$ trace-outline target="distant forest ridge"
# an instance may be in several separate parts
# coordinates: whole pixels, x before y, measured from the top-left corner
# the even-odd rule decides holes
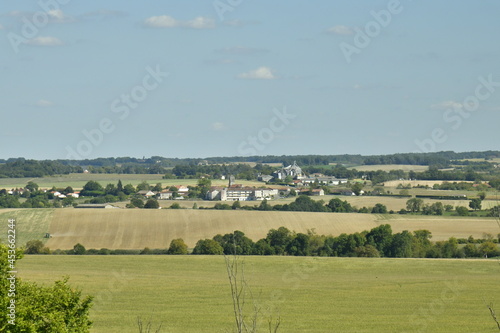
[[[223,164],[248,162],[263,163],[281,163],[286,166],[295,162],[300,166],[317,166],[333,164],[338,164],[346,166],[367,165],[385,165],[389,164],[402,165],[421,165],[434,166],[440,168],[446,168],[452,165],[464,165],[485,163],[480,161],[474,162],[460,161],[466,159],[484,159],[489,160],[500,157],[500,151],[464,152],[443,151],[441,152],[419,153],[403,153],[384,155],[368,155],[370,156],[344,154],[340,155],[320,155],[244,156],[222,157],[192,158],[169,158],[158,156],[153,156],[149,158],[117,157],[76,160],[30,160],[23,158],[0,159],[0,178],[27,177],[40,177],[60,174],[79,173],[90,167],[98,168],[102,167],[106,168],[108,172],[137,174],[141,173],[150,174],[160,174],[165,173],[166,169],[178,166],[213,164]]]

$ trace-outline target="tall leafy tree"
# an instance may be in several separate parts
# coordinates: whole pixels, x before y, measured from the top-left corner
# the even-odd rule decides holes
[[[188,254],[188,248],[186,244],[182,238],[178,238],[180,239],[173,239],[170,244],[168,251],[168,254],[179,255],[183,255]]]
[[[369,231],[366,236],[367,243],[377,248],[377,249],[382,255],[386,256],[390,253],[389,248],[391,244],[392,240],[392,229],[390,225],[386,224],[374,228]]]
[[[480,198],[473,198],[469,203],[469,207],[474,210],[480,210],[482,206]]]
[[[411,198],[413,199],[409,199],[406,203],[407,210],[408,210],[413,213],[418,212],[422,209],[423,205],[423,200],[419,198]]]

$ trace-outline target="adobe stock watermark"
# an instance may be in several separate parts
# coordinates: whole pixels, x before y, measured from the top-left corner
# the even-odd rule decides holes
[[[16,284],[17,280],[16,259],[17,259],[16,252],[16,219],[9,219],[7,226],[7,241],[8,245],[7,258],[7,273],[6,277],[7,282],[6,287],[7,288],[6,293],[8,298],[6,310],[7,321],[9,325],[16,326]]]
[[[137,109],[141,103],[148,97],[149,93],[158,88],[165,78],[170,74],[161,70],[159,65],[156,65],[156,68],[146,67],[147,74],[143,77],[142,82],[131,89],[129,93],[125,93],[113,100],[110,106],[111,112],[117,116],[119,120],[123,121],[128,118],[132,110]],[[99,146],[103,143],[105,136],[111,134],[116,128],[116,121],[108,117],[105,117],[100,120],[95,128],[82,130],[83,139],[78,142],[74,148],[69,145],[66,146],[67,155],[65,159],[75,159],[79,160],[83,159],[91,154],[95,148]]]
[[[212,4],[218,16],[220,21],[224,21],[225,19],[224,15],[228,12],[231,12],[243,2],[243,0],[214,0]]]
[[[296,265],[286,270],[281,277],[282,287],[287,290],[294,291],[300,288],[303,283],[310,278],[310,275],[318,270],[318,264],[319,262],[317,258],[309,258],[299,265]],[[258,319],[259,327],[264,319],[271,320],[278,314],[280,305],[286,301],[286,297],[284,291],[280,289],[278,289],[271,292],[269,300],[265,301],[260,307],[262,315]]]
[[[370,15],[374,18],[364,25],[363,30],[357,27],[353,29],[355,33],[352,44],[345,42],[341,42],[339,46],[347,63],[350,64],[352,61],[352,56],[355,54],[360,54],[362,50],[369,46],[372,40],[380,35],[382,29],[387,27],[392,21],[394,16],[399,14],[403,11],[403,7],[399,0],[390,0],[387,4],[386,8],[378,11],[370,10]]]
[[[446,109],[443,115],[443,121],[446,123],[451,124],[451,129],[456,132],[462,125],[464,120],[469,118],[473,113],[477,111],[481,103],[491,97],[495,92],[497,87],[500,87],[500,82],[493,81],[493,75],[489,74],[485,79],[483,76],[478,77],[479,84],[475,88],[474,93],[464,98],[462,103],[453,103],[452,107]],[[449,137],[446,130],[441,127],[436,127],[431,132],[430,137],[420,140],[417,139],[413,141],[419,149],[415,153],[422,153],[435,152],[438,144],[442,144],[447,141]]]
[[[122,267],[121,272],[113,271],[112,273],[113,277],[109,281],[106,289],[102,290],[96,295],[94,299],[94,303],[96,308],[103,305],[108,304],[113,301],[114,294],[122,292],[126,288],[130,281],[134,280],[134,277],[126,273]]]
[[[291,114],[287,113],[287,109],[286,106],[281,110],[274,108],[273,111],[274,116],[270,119],[268,127],[263,128],[254,136],[248,136],[247,139],[240,143],[238,147],[238,153],[241,155],[245,155],[249,156],[258,154],[258,151],[263,151],[267,145],[274,141],[276,134],[284,131],[286,127],[290,124],[292,120],[296,118],[296,115]]]
[[[15,53],[20,53],[19,45],[25,44],[39,35],[41,29],[45,28],[49,23],[53,13],[59,11],[62,5],[67,5],[71,0],[39,0],[37,3],[41,9],[33,14],[31,18],[23,16],[21,20],[22,21],[21,34],[17,34],[13,32],[8,32],[7,37]]]

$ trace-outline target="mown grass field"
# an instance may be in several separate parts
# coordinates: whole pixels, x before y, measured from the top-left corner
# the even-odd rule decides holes
[[[53,220],[54,209],[2,209],[0,212],[0,242],[5,243],[7,239],[8,221],[10,219],[16,219],[16,242],[18,247],[25,245],[27,241],[34,239],[38,239],[44,242],[48,239],[43,238],[44,236],[49,230],[50,225]]]
[[[282,319],[280,332],[464,332],[499,332],[485,304],[491,302],[498,307],[500,303],[499,266],[496,260],[372,259],[362,258],[249,257],[245,257],[245,274],[257,304],[262,308],[263,315],[279,313]],[[162,323],[162,332],[196,333],[201,332],[229,332],[233,321],[229,286],[223,258],[219,256],[27,256],[18,263],[19,276],[24,279],[48,284],[65,275],[70,275],[70,284],[95,297],[95,304],[90,313],[94,322],[93,333],[116,333],[137,332],[136,317],[151,318],[154,324]]]
[[[338,235],[342,233],[353,233],[371,229],[381,224],[390,224],[394,232],[424,229],[431,230],[434,240],[446,240],[450,237],[466,238],[471,235],[476,238],[482,238],[485,233],[496,235],[500,230],[494,218],[487,218],[431,216],[391,215],[332,213],[236,211],[198,210],[188,209],[180,210],[79,209],[68,208],[55,210],[49,230],[52,236],[46,245],[51,249],[70,249],[77,243],[81,243],[87,248],[131,249],[156,248],[167,248],[173,238],[183,238],[189,247],[193,247],[199,239],[211,238],[217,234],[223,234],[239,230],[255,241],[265,237],[270,229],[284,226],[296,232],[306,232],[314,229],[318,234],[329,235]]]

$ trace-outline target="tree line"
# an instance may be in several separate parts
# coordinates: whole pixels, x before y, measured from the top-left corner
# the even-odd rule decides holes
[[[459,165],[479,171],[492,171],[492,163],[461,161],[465,159],[479,159],[483,158],[487,160],[500,157],[500,151],[468,152],[458,153],[449,151],[445,152],[423,153],[410,153],[366,156],[345,154],[341,155],[309,155],[255,156],[245,157],[241,156],[225,157],[190,158],[167,158],[159,156],[153,156],[148,158],[116,157],[79,160],[51,160],[39,161],[20,158],[0,159],[0,177],[40,177],[57,174],[78,173],[86,169],[94,173],[153,174],[167,174],[171,168],[178,166],[195,166],[208,164],[212,165],[253,162],[258,164],[271,163],[281,163],[285,165],[289,165],[295,162],[302,166],[326,166],[330,164],[349,165],[368,165],[383,164],[410,165],[424,165],[433,166],[439,169]],[[460,177],[453,180],[460,180]]]

